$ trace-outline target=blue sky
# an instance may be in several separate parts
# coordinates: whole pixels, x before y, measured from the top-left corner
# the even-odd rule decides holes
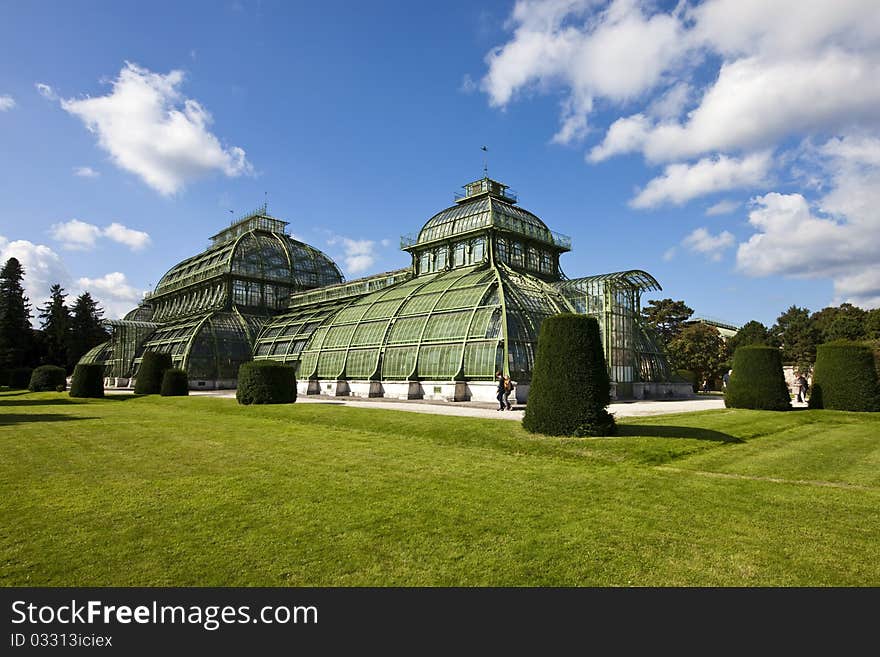
[[[337,259],[348,278],[405,266],[409,259],[397,249],[399,235],[417,231],[431,215],[452,203],[454,191],[482,174],[481,144],[489,145],[489,173],[518,191],[520,203],[575,242],[562,264],[570,277],[634,268],[649,270],[664,286],[660,295],[683,299],[699,313],[740,324],[754,318],[768,324],[791,303],[816,309],[848,300],[868,308],[880,305],[880,13],[871,1],[814,2],[733,0],[672,3],[571,0],[536,2],[351,3],[235,2],[180,3],[0,2],[0,258],[16,255],[27,266],[30,297],[38,303],[56,280],[74,294],[89,288],[113,316],[126,312],[174,263],[205,248],[208,238],[232,219],[268,200],[270,213],[289,221],[291,232]]]

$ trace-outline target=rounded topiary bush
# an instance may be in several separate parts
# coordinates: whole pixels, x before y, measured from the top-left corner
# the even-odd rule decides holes
[[[155,394],[160,393],[164,372],[172,367],[172,362],[171,355],[167,353],[149,352],[144,352],[137,375],[134,390],[135,394]]]
[[[8,377],[7,382],[9,387],[15,389],[28,389],[31,378],[33,372],[32,368],[26,367],[12,368],[8,373]]]
[[[765,410],[789,410],[791,406],[790,394],[784,377],[780,350],[774,347],[759,345],[750,345],[737,348],[733,358],[732,371],[725,394],[725,407]]]
[[[595,318],[573,314],[561,314],[546,318],[541,325],[533,373],[523,420],[523,427],[530,432],[554,435],[600,436],[615,434],[614,417],[605,409],[610,402],[610,382],[601,342],[598,323]]]
[[[186,371],[179,369],[167,369],[164,373],[160,392],[161,396],[187,396],[189,393],[188,377]]]
[[[66,370],[62,367],[51,365],[42,365],[33,370],[28,387],[31,392],[42,392],[64,390],[66,387]]]
[[[840,410],[873,412],[880,411],[880,388],[872,348],[868,345],[850,342],[827,343],[818,347],[809,404],[810,408],[820,408]]]
[[[104,397],[104,366],[101,364],[76,364],[71,381],[69,396],[73,397],[82,398],[100,398]]]
[[[274,361],[251,361],[243,364],[239,367],[236,397],[240,404],[261,404],[292,403],[296,401],[297,393],[295,367],[287,365]]]

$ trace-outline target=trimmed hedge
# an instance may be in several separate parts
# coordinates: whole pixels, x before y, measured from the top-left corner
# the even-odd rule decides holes
[[[17,368],[13,368],[7,372],[7,380],[6,382],[9,387],[15,389],[24,389],[28,388],[33,371],[33,369],[28,367],[21,367]]]
[[[606,409],[610,401],[610,382],[601,342],[598,322],[595,318],[574,314],[560,314],[546,318],[541,325],[533,374],[522,425],[527,431],[549,435],[601,436],[614,434],[616,429],[613,417]]]
[[[295,367],[272,361],[248,361],[239,367],[236,399],[241,404],[261,404],[294,403],[297,397],[296,372]]]
[[[33,370],[27,390],[34,392],[63,391],[66,387],[66,370],[62,367],[51,365],[42,365]]]
[[[165,371],[163,376],[161,388],[160,392],[161,396],[187,396],[189,392],[188,376],[185,370],[172,368]]]
[[[824,344],[818,347],[809,406],[813,408],[868,412],[880,412],[880,386],[875,365],[873,349],[868,345],[851,342],[836,342]]]
[[[781,354],[778,348],[761,345],[750,345],[737,348],[733,358],[732,371],[725,394],[725,405],[729,408],[738,408],[785,411],[791,409],[791,400],[788,388],[783,374]]]
[[[79,398],[104,398],[104,365],[100,364],[76,364],[72,377],[69,396]]]
[[[162,379],[164,372],[172,367],[172,361],[170,353],[148,352],[143,353],[142,361],[137,374],[134,392],[136,394],[157,394],[161,392]]]

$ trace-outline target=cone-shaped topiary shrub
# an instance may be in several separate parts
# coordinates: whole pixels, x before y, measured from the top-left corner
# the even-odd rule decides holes
[[[51,365],[42,365],[33,370],[28,387],[30,391],[35,392],[58,391],[59,387],[63,391],[66,387],[66,370],[62,367]]]
[[[78,398],[104,398],[104,366],[101,364],[76,364],[72,378],[69,395]]]
[[[158,394],[161,390],[162,378],[166,369],[170,369],[172,365],[171,355],[167,353],[147,352],[143,354],[142,361],[138,371],[134,390],[135,394]]]
[[[850,342],[836,342],[820,345],[818,348],[809,403],[810,408],[819,408],[854,411],[880,411],[880,386],[875,366],[873,350],[869,345]]]
[[[598,323],[595,318],[574,314],[561,314],[546,318],[541,325],[533,374],[523,421],[524,428],[530,432],[554,435],[600,436],[615,434],[614,418],[606,409],[610,401],[610,383],[601,342]]]
[[[789,390],[784,377],[780,350],[774,347],[759,345],[750,345],[737,348],[733,358],[732,372],[725,394],[725,407],[765,410],[791,410]]]
[[[292,403],[296,401],[297,393],[295,367],[287,365],[274,361],[251,361],[243,364],[239,367],[236,397],[240,404],[263,404]]]
[[[167,369],[164,373],[160,392],[161,396],[187,396],[189,392],[188,375],[183,369]]]
[[[8,373],[8,384],[10,388],[17,389],[23,389],[28,388],[31,378],[33,372],[32,368],[26,367],[12,368]]]

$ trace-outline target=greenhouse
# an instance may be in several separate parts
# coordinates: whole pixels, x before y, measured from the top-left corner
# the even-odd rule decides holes
[[[344,279],[335,263],[319,250],[295,240],[286,234],[287,223],[270,216],[264,206],[240,219],[211,238],[211,244],[205,251],[174,266],[164,275],[152,293],[123,319],[107,321],[112,339],[88,352],[81,361],[103,363],[111,384],[126,386],[136,374],[143,353],[147,350],[170,353],[175,366],[187,370],[192,387],[214,388],[235,387],[239,364],[251,360],[255,338],[264,324],[286,307],[291,293],[339,283]]]
[[[654,277],[638,270],[567,280],[559,265],[560,256],[571,249],[571,239],[550,230],[537,216],[517,206],[517,197],[502,184],[487,177],[469,184],[453,206],[431,217],[417,235],[402,237],[400,246],[412,256],[409,268],[290,295],[288,310],[265,325],[256,340],[254,359],[275,359],[296,366],[301,394],[319,394],[454,400],[494,400],[496,371],[502,371],[517,381],[517,400],[526,401],[540,324],[546,316],[562,312],[586,313],[597,317],[616,396],[649,397],[685,394],[688,385],[674,383],[660,348],[639,321],[641,292],[661,289]]]

